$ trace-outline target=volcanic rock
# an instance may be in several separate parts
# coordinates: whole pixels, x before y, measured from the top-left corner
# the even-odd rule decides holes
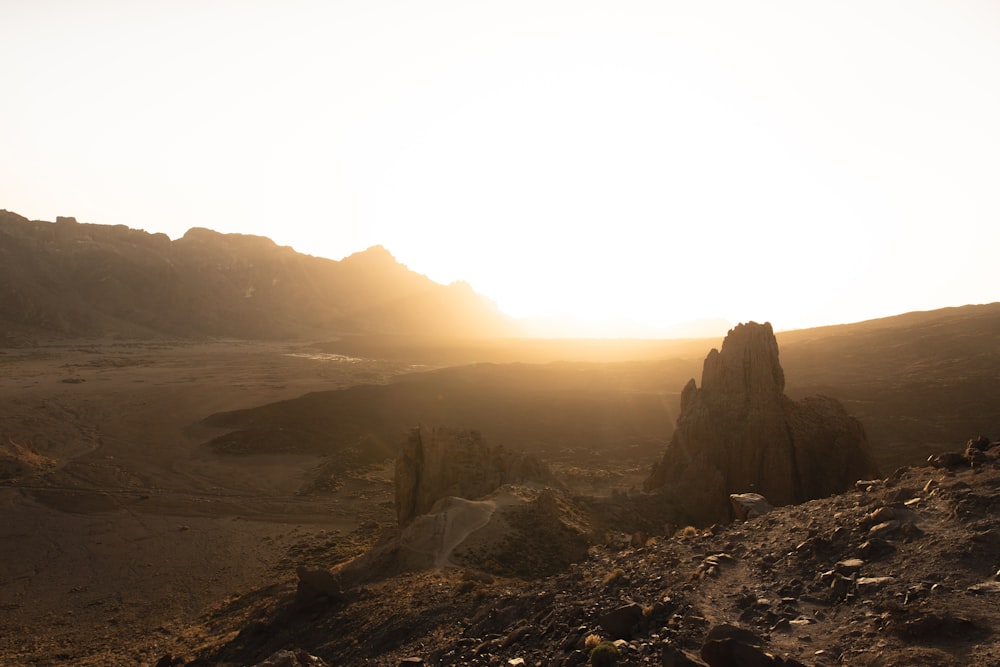
[[[633,602],[608,612],[599,619],[599,624],[613,639],[626,639],[631,637],[634,630],[642,619],[643,613],[641,606]]]
[[[296,597],[301,603],[307,603],[322,598],[336,600],[343,594],[340,580],[334,573],[324,568],[311,568],[299,566],[297,570],[298,582]]]
[[[396,462],[395,475],[395,507],[399,524],[404,527],[417,516],[428,512],[439,499],[449,496],[470,499],[483,498],[504,484],[534,482],[558,486],[557,480],[540,460],[528,454],[509,452],[503,446],[490,447],[478,432],[441,428],[430,429],[422,426],[412,430]]]
[[[749,493],[744,493],[742,494],[730,494],[730,500],[736,519],[744,521],[758,517],[770,512],[773,508],[761,494]]]
[[[643,485],[647,491],[660,490],[697,525],[727,521],[731,515],[729,495],[750,492],[763,495],[774,505],[787,505],[833,494],[847,489],[857,480],[878,477],[862,424],[848,414],[837,400],[819,395],[795,402],[783,394],[785,381],[771,324],[750,322],[731,329],[720,350],[713,349],[705,359],[700,390],[693,379],[684,387],[676,430],[664,454]]]

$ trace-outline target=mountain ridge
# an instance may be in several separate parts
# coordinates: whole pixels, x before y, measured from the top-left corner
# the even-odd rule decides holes
[[[463,284],[441,285],[401,264],[383,246],[374,246],[338,261],[299,253],[264,236],[225,234],[197,226],[178,239],[126,227],[81,223],[70,217],[58,217],[56,222],[32,221],[8,210],[0,210],[0,321],[8,340],[33,336],[220,337],[275,339],[328,338],[343,334],[400,334],[424,336],[487,338],[510,335],[515,331],[513,320],[500,312],[495,303]]]

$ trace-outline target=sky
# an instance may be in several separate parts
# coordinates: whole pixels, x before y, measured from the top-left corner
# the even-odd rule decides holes
[[[267,236],[300,252],[335,259],[381,244],[409,268],[444,284],[463,279],[512,316],[569,315],[591,322],[620,317],[659,327],[706,318],[771,321],[778,330],[850,322],[912,311],[1000,300],[1000,3],[991,0],[806,2],[575,0],[432,1],[4,0],[0,11],[0,207],[37,220],[72,215],[82,222],[121,224],[178,238],[190,227]]]

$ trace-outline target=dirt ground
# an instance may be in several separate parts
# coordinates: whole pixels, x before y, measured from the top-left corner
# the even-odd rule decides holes
[[[185,625],[212,604],[235,597],[295,571],[297,553],[307,544],[349,542],[358,525],[393,521],[391,474],[388,466],[344,479],[335,491],[317,492],[311,484],[324,461],[314,456],[235,456],[214,454],[203,444],[222,431],[198,424],[207,415],[296,397],[310,391],[381,382],[408,369],[404,364],[317,354],[308,346],[230,341],[205,343],[97,340],[0,350],[0,579],[0,664],[136,664],[157,662],[170,628]]]

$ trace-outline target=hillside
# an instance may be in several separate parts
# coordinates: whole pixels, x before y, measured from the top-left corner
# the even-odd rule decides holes
[[[984,443],[974,467],[960,457],[954,466],[925,466],[905,470],[884,479],[859,482],[854,491],[776,510],[750,520],[658,537],[610,533],[579,562],[554,575],[525,581],[456,567],[398,575],[331,598],[304,602],[290,580],[222,604],[173,646],[178,666],[255,664],[283,650],[300,649],[295,665],[584,665],[598,640],[615,642],[619,665],[742,667],[965,665],[1000,665],[997,620],[1000,616],[1000,585],[996,580],[996,549],[999,543],[997,445]],[[529,560],[546,551],[545,531],[524,532],[516,548]]]
[[[405,360],[459,366],[401,376],[387,384],[323,392],[209,418],[208,423],[233,430],[212,443],[221,451],[259,452],[293,443],[295,451],[332,455],[363,442],[370,448],[369,459],[393,455],[405,429],[419,422],[477,429],[493,441],[527,447],[544,457],[585,456],[595,464],[624,445],[649,457],[671,438],[684,384],[698,375],[705,355],[719,340],[644,341],[521,341],[461,342],[453,346],[387,337],[351,337],[315,346],[324,352],[369,358]],[[778,333],[777,338],[789,396],[795,399],[818,394],[837,398],[864,425],[881,471],[917,463],[971,433],[991,433],[1000,428],[1000,303],[909,314],[843,326]],[[508,363],[521,358],[535,363]]]
[[[397,334],[451,338],[511,335],[514,325],[492,303],[461,282],[444,287],[398,263],[386,249],[377,246],[338,261],[303,255],[263,237],[220,233],[195,227],[178,240],[125,227],[77,223],[73,218],[59,218],[55,223],[31,221],[8,211],[0,211],[0,335],[10,344],[38,337],[228,337],[246,339],[322,338],[346,334]]]
[[[889,471],[900,465],[916,463],[971,434],[995,432],[1000,425],[1000,302],[911,313],[847,325],[786,332],[777,335],[790,395],[794,398],[810,394],[827,394],[837,398],[864,424],[883,470]]]

